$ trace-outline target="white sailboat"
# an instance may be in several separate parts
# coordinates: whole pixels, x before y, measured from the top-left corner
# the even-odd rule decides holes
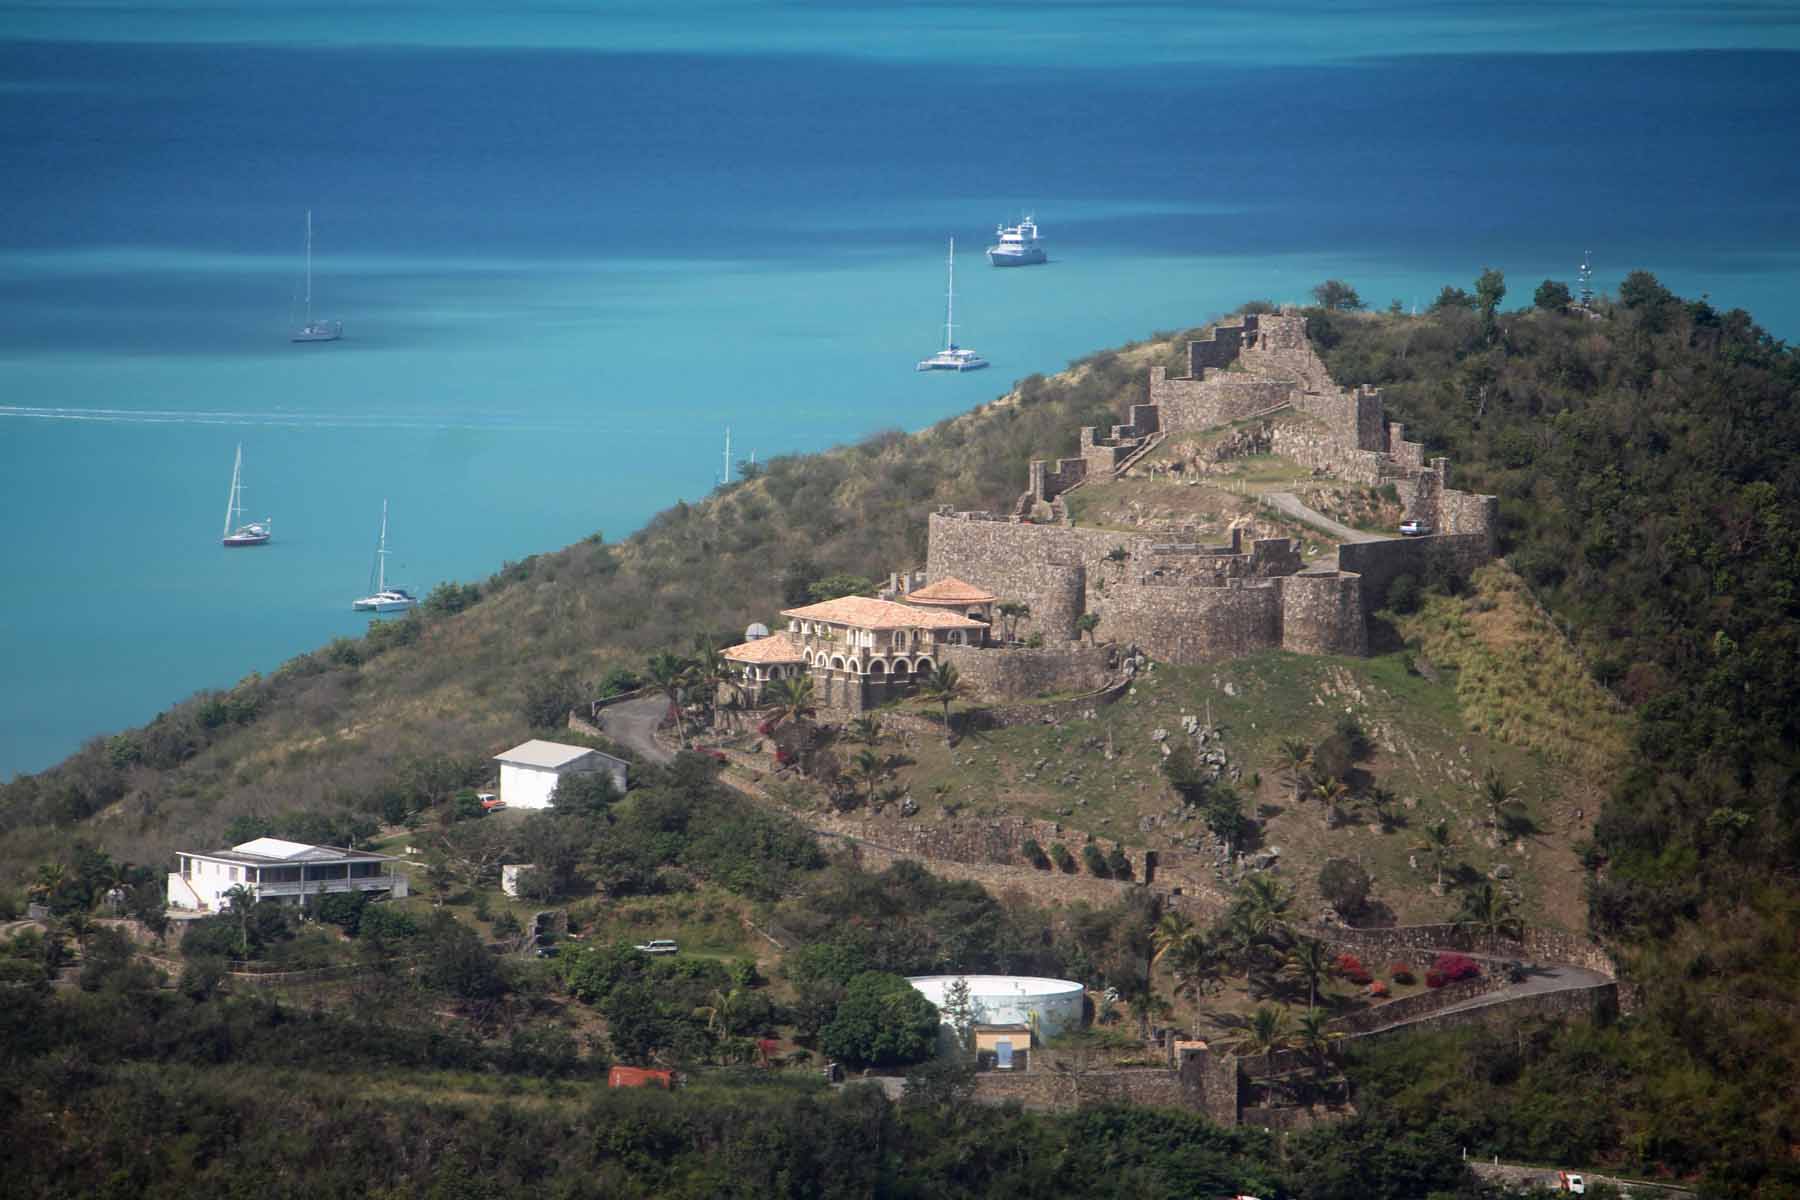
[[[389,612],[410,609],[419,601],[403,588],[387,586],[385,579],[385,559],[389,553],[386,547],[387,517],[387,500],[383,500],[381,529],[371,579],[374,589],[371,595],[353,601],[352,608],[359,611]]]
[[[244,522],[243,518],[241,473],[242,451],[241,442],[237,447],[222,536],[222,545],[227,548],[240,548],[268,544],[272,535],[272,519],[266,517],[260,522]]]
[[[342,334],[342,322],[331,320],[315,320],[312,313],[312,245],[313,241],[311,213],[309,208],[306,213],[305,272],[305,322],[291,337],[292,342],[322,342],[338,340]]]
[[[957,346],[954,340],[953,305],[954,299],[954,238],[951,238],[947,266],[948,275],[946,319],[946,347],[929,358],[917,362],[916,371],[951,370],[961,372],[989,367],[989,362],[971,350]]]

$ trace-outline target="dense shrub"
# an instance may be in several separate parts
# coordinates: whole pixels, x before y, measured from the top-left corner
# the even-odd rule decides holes
[[[1461,954],[1447,952],[1438,955],[1426,974],[1426,985],[1434,989],[1462,980],[1480,976],[1480,967],[1473,959]]]
[[[1395,984],[1410,985],[1414,983],[1416,979],[1415,973],[1409,964],[1402,962],[1393,962],[1389,968],[1389,976]]]

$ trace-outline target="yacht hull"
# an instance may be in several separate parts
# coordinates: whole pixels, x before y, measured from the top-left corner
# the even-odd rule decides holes
[[[987,256],[993,267],[1016,267],[1042,264],[1048,261],[1046,253],[1040,247],[1019,251],[988,249]]]
[[[226,548],[245,548],[265,545],[269,543],[272,535],[266,534],[258,535],[233,535],[222,538],[221,545]]]
[[[340,327],[331,327],[309,326],[296,331],[291,337],[291,341],[297,343],[326,342],[339,340],[342,336]]]
[[[354,601],[352,605],[353,610],[360,611],[387,612],[404,611],[414,607],[415,601],[378,601],[365,599]]]

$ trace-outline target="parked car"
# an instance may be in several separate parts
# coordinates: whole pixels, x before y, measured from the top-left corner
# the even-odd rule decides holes
[[[490,812],[506,808],[506,803],[494,793],[488,792],[479,792],[477,797],[483,809]]]
[[[674,954],[678,952],[678,946],[676,941],[669,939],[656,939],[645,943],[636,945],[634,949],[647,954]]]
[[[1430,525],[1420,520],[1409,520],[1400,524],[1399,531],[1403,536],[1412,537],[1429,535],[1432,531]]]
[[[1585,1194],[1585,1181],[1582,1174],[1558,1171],[1558,1190],[1571,1195],[1580,1195]]]

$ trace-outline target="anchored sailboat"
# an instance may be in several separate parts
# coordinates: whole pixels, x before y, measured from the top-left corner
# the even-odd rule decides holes
[[[342,336],[342,322],[333,320],[315,320],[312,313],[312,245],[313,241],[311,213],[309,208],[306,213],[305,274],[305,323],[291,337],[292,342],[323,342],[337,340]]]
[[[951,238],[947,266],[948,276],[946,318],[946,345],[943,350],[926,359],[919,361],[916,367],[917,371],[952,370],[960,372],[985,368],[989,365],[988,361],[971,350],[957,346],[954,340],[953,305],[954,299],[954,238]]]
[[[222,536],[222,545],[228,548],[238,548],[265,545],[272,539],[272,520],[268,517],[259,522],[245,523],[243,518],[241,470],[242,453],[241,442],[237,448]]]
[[[352,608],[359,611],[389,612],[410,609],[418,603],[417,599],[401,587],[389,587],[385,580],[385,559],[389,553],[386,547],[387,515],[387,500],[383,500],[381,529],[375,559],[371,572],[372,594],[353,601]]]

